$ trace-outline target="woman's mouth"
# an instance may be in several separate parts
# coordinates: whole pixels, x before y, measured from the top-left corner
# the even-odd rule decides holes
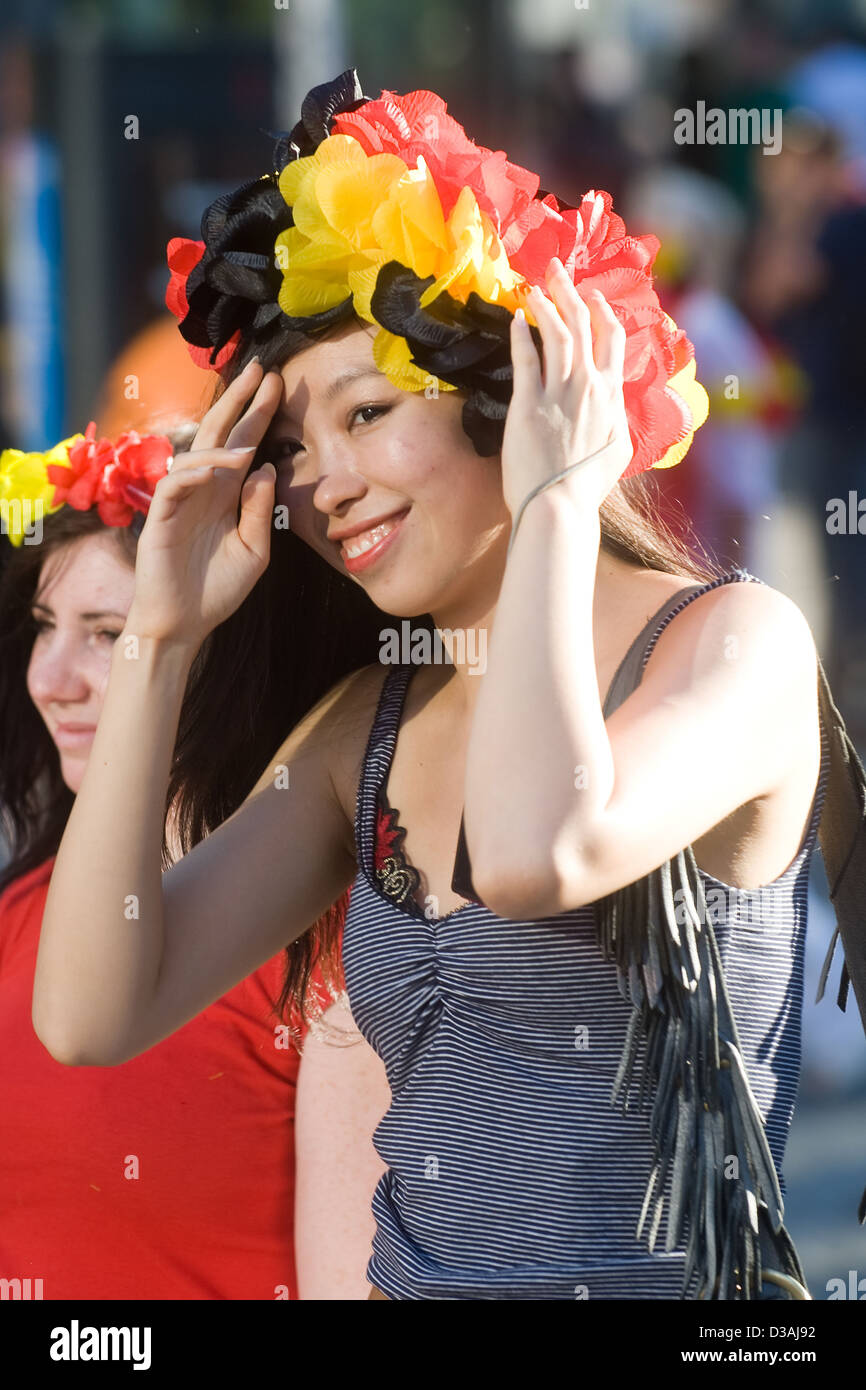
[[[96,725],[70,724],[58,724],[54,732],[54,741],[58,748],[73,750],[87,747],[92,743],[96,730]]]
[[[392,542],[409,510],[408,509],[368,530],[346,539],[340,545],[341,557],[348,572],[353,574],[367,569],[377,561]]]

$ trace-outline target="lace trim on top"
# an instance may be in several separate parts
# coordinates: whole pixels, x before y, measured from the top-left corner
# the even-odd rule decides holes
[[[415,896],[421,885],[420,873],[407,859],[403,849],[406,830],[399,822],[399,812],[388,803],[384,787],[379,787],[377,794],[377,820],[374,853],[374,868],[377,880],[384,895],[421,918],[425,917]]]

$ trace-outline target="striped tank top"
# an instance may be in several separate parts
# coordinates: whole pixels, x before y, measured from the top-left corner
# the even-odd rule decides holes
[[[373,1193],[376,1231],[366,1277],[391,1299],[676,1299],[682,1296],[685,1246],[664,1250],[664,1227],[653,1252],[635,1234],[652,1162],[647,1108],[613,1109],[610,1099],[632,1007],[618,989],[615,965],[600,957],[591,903],[543,920],[503,920],[479,902],[469,902],[440,918],[428,916],[416,901],[387,897],[376,864],[389,773],[413,665],[400,665],[387,673],[361,768],[355,824],[358,871],[351,890],[341,943],[347,993],[357,1027],[384,1063],[393,1099],[372,1140],[387,1169]],[[822,725],[820,775],[800,851],[782,875],[760,889],[738,890],[701,871],[748,1074],[783,1190],[781,1167],[798,1086],[809,866],[821,815],[830,754]],[[721,583],[755,577],[740,569],[667,601],[631,646],[645,641],[641,672],[665,626],[694,598]]]

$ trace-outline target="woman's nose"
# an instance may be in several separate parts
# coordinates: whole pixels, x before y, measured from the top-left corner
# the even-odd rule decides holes
[[[84,655],[76,638],[51,633],[33,653],[30,664],[29,683],[32,693],[43,701],[66,702],[87,699],[91,692],[91,686],[87,676]]]
[[[358,459],[350,447],[343,446],[329,452],[327,462],[322,464],[313,491],[314,504],[320,510],[329,514],[344,501],[362,496],[368,487],[360,468]]]

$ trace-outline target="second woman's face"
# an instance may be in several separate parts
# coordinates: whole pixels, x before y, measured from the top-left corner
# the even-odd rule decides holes
[[[270,426],[264,454],[277,469],[275,503],[288,507],[288,526],[331,564],[363,587],[380,610],[407,617],[448,608],[475,592],[486,567],[493,576],[503,559],[493,555],[509,532],[510,517],[502,496],[499,457],[480,458],[462,427],[463,396],[453,391],[405,392],[394,386],[375,366],[372,348],[377,329],[356,323],[297,355],[282,368],[284,399]]]
[[[31,609],[37,630],[27,671],[27,689],[57,748],[64,782],[74,793],[80,789],[108,682],[113,645],[122,630],[134,595],[134,570],[123,561],[111,537],[98,535],[85,537],[50,554],[44,562]]]

